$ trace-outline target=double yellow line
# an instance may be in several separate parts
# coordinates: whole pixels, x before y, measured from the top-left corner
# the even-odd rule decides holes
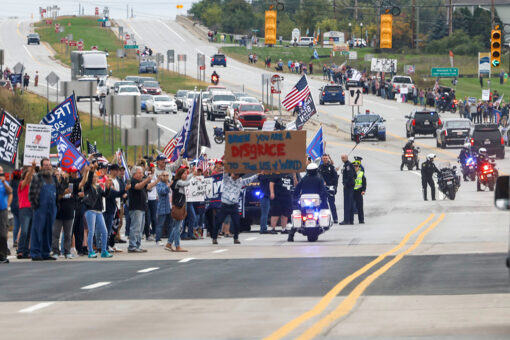
[[[301,340],[312,339],[320,333],[333,322],[339,318],[349,313],[355,305],[357,300],[371,283],[397,263],[406,255],[418,247],[422,242],[426,235],[436,227],[444,218],[446,214],[443,213],[427,228],[420,233],[414,243],[407,249],[397,255],[391,260],[374,272],[368,276],[352,290],[350,294],[342,301],[338,307],[315,323],[297,338]],[[283,326],[272,334],[265,338],[265,340],[276,340],[284,337],[308,320],[322,313],[332,301],[345,287],[389,256],[397,252],[404,247],[412,236],[434,219],[435,214],[431,214],[421,224],[404,236],[400,243],[392,249],[382,254],[372,261],[341,281],[335,286],[325,295],[321,299],[313,308]]]

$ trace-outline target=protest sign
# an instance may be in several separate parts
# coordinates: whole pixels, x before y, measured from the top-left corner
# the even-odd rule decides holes
[[[51,142],[51,146],[55,146],[57,143],[57,139],[61,133],[65,138],[70,139],[73,129],[78,118],[78,114],[77,112],[75,98],[74,94],[73,94],[62,102],[42,119],[41,124],[49,125],[53,127]]]
[[[225,172],[230,173],[257,173],[262,171],[286,173],[302,172],[305,168],[306,156],[306,131],[276,131],[272,132],[254,131],[231,131],[226,133],[225,158],[224,156]]]
[[[190,185],[186,187],[186,202],[201,202],[205,201],[207,196],[212,194],[213,178],[205,178],[202,176],[197,176],[192,179]]]
[[[22,124],[16,119],[7,112],[3,110],[0,119],[0,162],[5,163],[10,165],[14,165],[16,158],[18,145],[22,130]]]
[[[208,204],[207,205],[208,209],[217,209],[221,208],[221,186],[223,179],[223,173],[218,173],[220,174],[215,174],[210,177],[211,183],[211,191],[206,193],[206,200]]]
[[[31,124],[27,124],[26,127],[25,144],[23,165],[28,166],[35,160],[38,165],[43,158],[49,158],[50,151],[51,137],[52,127],[47,125]]]

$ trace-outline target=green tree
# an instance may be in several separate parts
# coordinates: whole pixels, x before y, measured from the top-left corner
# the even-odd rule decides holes
[[[444,16],[440,14],[435,21],[435,22],[429,35],[429,40],[437,40],[441,39],[447,35],[447,29]]]
[[[253,26],[254,22],[254,18],[253,7],[248,3],[244,0],[225,0],[222,7],[221,20],[222,26],[222,30],[228,33],[248,33]]]
[[[223,17],[222,16],[222,8],[217,4],[212,4],[209,6],[202,12],[201,17],[201,21],[205,26],[210,28],[214,30],[216,30],[220,29],[220,23],[219,18]]]
[[[329,18],[324,18],[324,19],[317,23],[317,27],[320,28],[321,32],[336,31],[338,31],[338,23],[336,20]]]

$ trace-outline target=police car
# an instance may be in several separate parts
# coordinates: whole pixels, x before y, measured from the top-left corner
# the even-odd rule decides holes
[[[363,139],[372,138],[382,141],[386,141],[386,128],[384,123],[386,120],[377,114],[371,113],[367,110],[366,114],[360,114],[356,115],[352,121],[351,126],[351,140],[356,141],[358,136],[362,136]]]
[[[325,86],[321,88],[320,89],[319,101],[320,105],[324,105],[326,103],[331,102],[340,103],[341,105],[345,105],[345,93],[341,85],[331,84]]]

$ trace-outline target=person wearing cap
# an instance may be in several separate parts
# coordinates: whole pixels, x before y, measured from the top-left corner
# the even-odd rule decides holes
[[[408,141],[403,148],[402,161],[400,168],[401,172],[403,169],[406,161],[405,154],[405,153],[407,149],[411,149],[413,150],[414,160],[415,162],[416,170],[419,170],[419,164],[418,153],[418,149],[415,148],[414,143],[414,137],[410,137]]]
[[[353,225],[353,207],[354,197],[353,199],[354,191],[354,187],[356,175],[353,167],[351,163],[348,159],[348,155],[344,154],[340,157],[344,165],[341,171],[342,175],[343,192],[344,200],[344,220],[339,225]]]
[[[61,171],[57,174],[57,178],[62,186],[65,187],[65,191],[61,194],[57,196],[57,213],[52,232],[52,256],[56,258],[60,255],[64,255],[66,259],[73,259],[71,252],[72,229],[74,217],[74,201],[72,197],[72,187],[69,187],[69,170],[63,172]],[[61,254],[59,247],[60,236],[63,229],[64,236],[64,254]]]
[[[431,196],[432,200],[435,200],[435,184],[433,180],[433,176],[434,172],[438,174],[440,173],[439,171],[433,162],[434,158],[435,158],[435,154],[428,154],[426,161],[422,163],[421,173],[423,193],[423,197],[426,202],[427,200],[427,183],[431,189]]]
[[[359,166],[362,171],[365,172],[364,166],[361,163],[361,162],[363,159],[362,157],[358,156],[354,156],[354,160],[357,161],[359,161]]]
[[[366,178],[364,172],[361,168],[361,163],[358,159],[353,162],[353,166],[356,174],[356,178],[355,180],[353,197],[357,211],[358,217],[358,221],[360,224],[364,224],[363,197],[366,191],[366,184],[367,186]]]
[[[459,154],[458,159],[463,169],[465,168],[467,159],[471,157],[470,150],[471,144],[468,142],[464,144],[462,149]],[[464,181],[468,181],[467,176],[468,171],[462,171],[463,175]]]
[[[170,177],[170,182],[172,179],[172,174],[176,172],[182,164],[183,163],[183,159],[182,155],[183,155],[185,150],[183,149],[182,149],[179,154],[178,158],[175,162],[171,163],[167,163],[167,157],[163,154],[159,154],[156,158],[156,166],[155,170],[154,175],[157,179],[165,170],[169,173]]]
[[[335,203],[335,198],[337,191],[338,184],[338,180],[339,176],[334,166],[331,162],[329,155],[325,153],[322,156],[322,163],[319,167],[318,171],[324,180],[325,184],[328,189],[328,201],[329,205],[332,215],[334,223],[338,223],[338,218],[337,209]]]

